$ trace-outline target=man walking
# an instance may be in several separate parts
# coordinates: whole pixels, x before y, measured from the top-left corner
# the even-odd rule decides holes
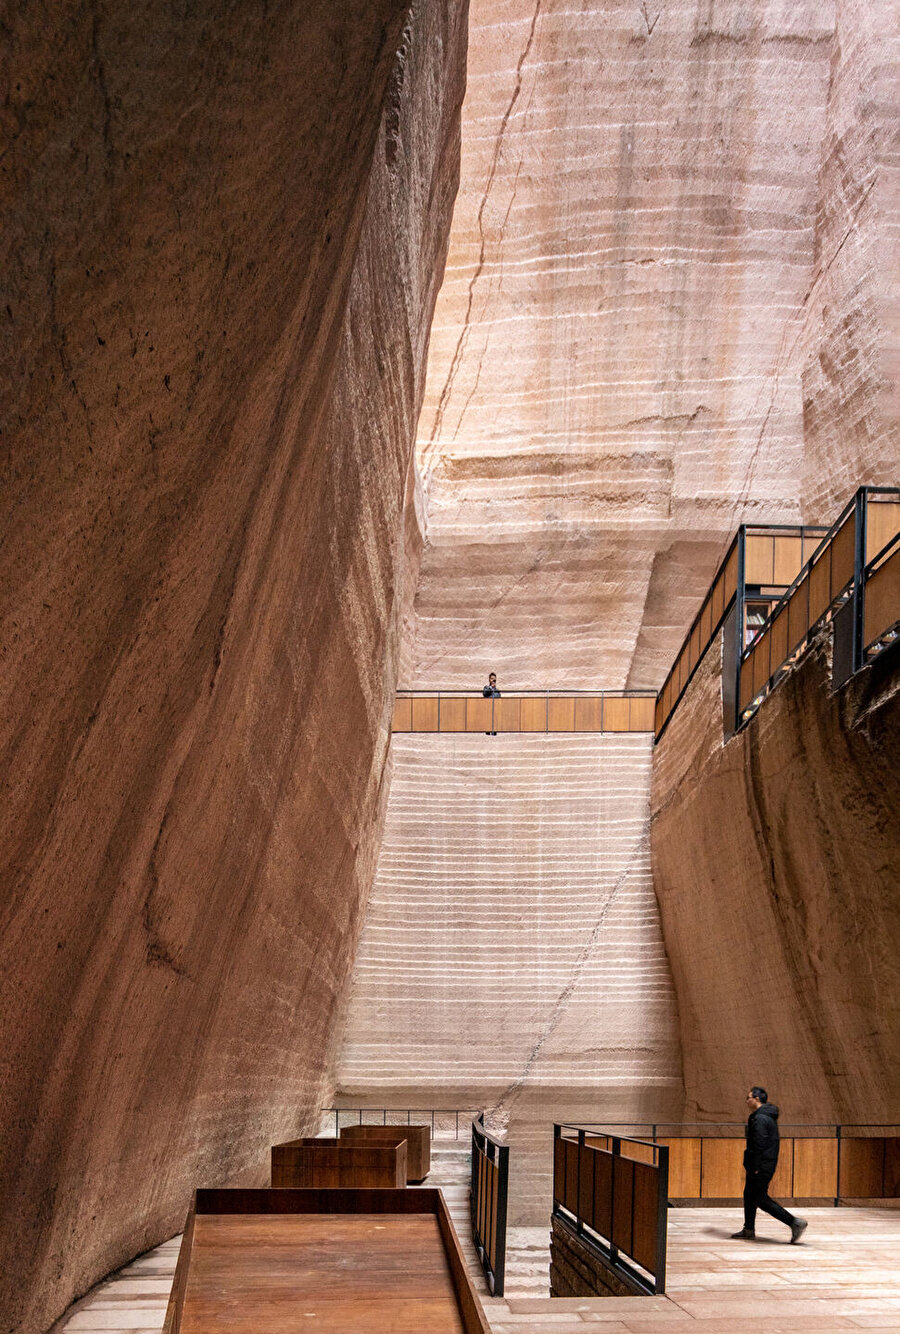
[[[761,1209],[787,1225],[791,1231],[791,1244],[796,1243],[808,1226],[807,1221],[792,1215],[768,1195],[768,1188],[777,1166],[780,1139],[777,1121],[779,1113],[777,1106],[769,1104],[766,1090],[755,1085],[749,1092],[746,1100],[750,1111],[746,1128],[746,1146],[744,1157],[746,1180],[743,1198],[744,1204],[744,1228],[734,1235],[734,1239],[754,1239],[756,1212]]]

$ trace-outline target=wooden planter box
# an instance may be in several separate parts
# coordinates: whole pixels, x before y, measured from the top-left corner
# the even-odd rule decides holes
[[[416,1183],[421,1182],[428,1175],[430,1168],[430,1125],[389,1126],[367,1125],[351,1125],[341,1129],[340,1136],[341,1140],[357,1140],[390,1142],[400,1136],[407,1140],[407,1181]]]
[[[185,1229],[162,1334],[260,1334],[306,1334],[485,1334],[491,1331],[469,1275],[443,1196],[437,1189],[324,1190],[239,1189],[197,1190]]]
[[[286,1188],[405,1188],[407,1179],[407,1144],[405,1139],[396,1137],[394,1141],[359,1141],[328,1138],[302,1138],[271,1147],[271,1186]]]

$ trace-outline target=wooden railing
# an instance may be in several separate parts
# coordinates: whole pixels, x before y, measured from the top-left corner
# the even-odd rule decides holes
[[[665,1292],[669,1155],[669,1149],[660,1143],[632,1140],[603,1130],[556,1124],[554,1130],[553,1215],[570,1225],[583,1242],[592,1245],[614,1270],[620,1270],[630,1282],[646,1292],[660,1294]],[[641,1150],[642,1159],[635,1156],[631,1149]]]
[[[496,1139],[485,1130],[482,1114],[472,1125],[470,1200],[473,1241],[492,1296],[503,1296],[505,1276],[509,1157],[509,1147]]]
[[[506,691],[498,698],[442,690],[438,691],[398,691],[393,712],[392,733],[468,732],[472,733],[605,732],[653,732],[655,695],[651,692],[594,691],[590,692]]]
[[[782,1126],[778,1165],[770,1193],[779,1200],[838,1205],[841,1201],[900,1198],[900,1126],[786,1123]],[[607,1134],[619,1132],[636,1138],[622,1138],[622,1154],[650,1162],[653,1146],[668,1148],[669,1199],[681,1203],[701,1201],[737,1202],[744,1189],[743,1151],[745,1143],[743,1122],[725,1123],[631,1123],[605,1128]],[[592,1143],[598,1132],[586,1129],[587,1142]]]

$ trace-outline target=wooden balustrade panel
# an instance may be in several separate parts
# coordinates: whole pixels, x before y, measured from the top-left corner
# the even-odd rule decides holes
[[[441,697],[440,702],[440,732],[464,732],[466,728],[466,698]]]
[[[630,728],[630,701],[626,698],[606,697],[603,702],[603,730],[610,732],[627,732]]]
[[[565,1166],[566,1158],[565,1141],[561,1138],[554,1138],[553,1170],[553,1200],[561,1204],[564,1202],[565,1180]]]
[[[410,697],[395,699],[392,718],[392,732],[404,733],[412,731],[412,701]]]
[[[771,536],[747,534],[745,541],[745,552],[744,571],[745,583],[751,585],[770,585],[774,584],[775,538]]]
[[[737,588],[738,553],[736,544],[727,560],[722,576],[723,594],[723,611],[730,601],[736,594]]]
[[[439,714],[438,698],[434,697],[413,697],[412,702],[412,732],[438,732]]]
[[[700,614],[700,632],[701,656],[708,646],[711,638],[713,625],[711,601],[708,597]]]
[[[521,702],[520,727],[523,732],[543,732],[548,730],[548,724],[547,697],[539,698],[523,698]]]
[[[575,730],[575,698],[551,698],[548,702],[548,730],[555,732],[559,731],[570,732]]]
[[[773,673],[777,672],[786,660],[788,653],[787,639],[788,635],[788,615],[786,609],[781,610],[771,627],[771,654],[770,665]]]
[[[867,648],[900,619],[900,547],[885,561],[866,582],[864,597],[864,624],[863,643]]]
[[[771,637],[768,631],[759,637],[754,650],[753,689],[754,696],[760,693],[768,683],[770,676],[770,663]]]
[[[793,1195],[798,1198],[816,1197],[830,1198],[837,1196],[837,1140],[833,1138],[794,1138]]]
[[[575,697],[575,731],[583,731],[598,732],[602,730],[602,712],[603,700],[601,695],[596,697]]]
[[[502,697],[494,701],[495,708],[494,713],[494,730],[501,732],[517,732],[521,730],[520,719],[521,699],[512,697]]]
[[[799,573],[804,563],[804,542],[800,536],[785,535],[774,538],[774,563],[772,584],[777,587],[787,587],[792,583]]]
[[[273,1146],[271,1152],[271,1185],[278,1188],[404,1188],[407,1180],[407,1142],[399,1135],[392,1143],[358,1143],[337,1139],[301,1139]]]
[[[632,697],[629,701],[629,726],[631,731],[639,731],[652,732],[654,728],[655,700],[650,697]]]
[[[631,1257],[651,1273],[656,1272],[657,1250],[659,1227],[659,1168],[642,1162],[635,1162],[633,1184],[634,1197],[633,1206],[633,1233]]]
[[[702,1141],[701,1198],[711,1199],[742,1197],[744,1185],[743,1154],[745,1145],[743,1139],[736,1139],[704,1137]]]
[[[578,1205],[577,1212],[579,1217],[586,1221],[593,1217],[594,1207],[594,1160],[596,1156],[596,1151],[584,1146],[579,1155],[578,1178]]]
[[[795,589],[788,604],[788,652],[793,653],[806,635],[810,624],[808,602],[808,578],[802,581]]]
[[[863,1138],[841,1137],[838,1195],[844,1198],[882,1198],[884,1189],[885,1143],[884,1138]]]
[[[636,1165],[633,1160],[614,1155],[612,1159],[613,1165],[613,1214],[611,1240],[629,1255],[633,1254],[633,1240],[632,1213],[635,1171]]]
[[[596,1151],[592,1153],[594,1185],[593,1190],[593,1206],[592,1215],[585,1220],[603,1237],[610,1238],[613,1224],[612,1215],[612,1155],[604,1151]]]
[[[829,545],[811,568],[809,575],[809,611],[810,623],[814,624],[827,610],[831,600],[831,548]]]
[[[493,705],[496,701],[490,698],[478,697],[466,699],[466,732],[489,732],[493,730]]]
[[[668,1193],[672,1199],[701,1199],[701,1151],[699,1138],[660,1138],[656,1142],[669,1147],[669,1176]]]
[[[428,1175],[430,1168],[430,1125],[388,1126],[368,1125],[344,1126],[340,1133],[341,1140],[395,1141],[399,1137],[405,1138],[407,1145],[407,1181],[419,1182]]]
[[[782,1137],[777,1167],[768,1191],[773,1198],[790,1198],[793,1193],[793,1165],[794,1139],[790,1137]]]
[[[900,502],[890,501],[877,501],[871,498],[867,504],[866,519],[866,563],[871,562],[900,531]]]
[[[855,536],[856,530],[855,517],[852,513],[838,531],[831,543],[831,598],[837,596],[854,577]]]
[[[884,1176],[883,1181],[883,1199],[895,1199],[900,1198],[900,1138],[890,1137],[885,1140]]]

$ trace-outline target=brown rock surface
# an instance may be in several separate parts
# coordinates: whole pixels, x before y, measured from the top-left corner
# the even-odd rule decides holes
[[[414,8],[388,0],[175,9],[150,0],[124,7],[69,3],[48,15],[20,6],[3,31],[11,66],[4,115],[4,386],[0,554],[2,956],[0,960],[0,1305],[3,1330],[38,1331],[102,1274],[178,1228],[193,1185],[264,1178],[268,1145],[317,1121],[336,1000],[348,971],[377,841],[404,572],[403,507],[433,300],[441,272],[458,167],[458,113],[465,78],[465,4]]]
[[[788,1120],[896,1122],[900,1105],[900,992],[896,963],[900,949],[900,856],[898,746],[900,739],[899,651],[891,650],[836,696],[830,695],[827,645],[820,642],[766,700],[747,727],[723,748],[718,653],[711,648],[655,752],[651,836],[654,880],[678,998],[688,1117],[741,1119],[745,1087],[757,1082],[767,1086]]]

